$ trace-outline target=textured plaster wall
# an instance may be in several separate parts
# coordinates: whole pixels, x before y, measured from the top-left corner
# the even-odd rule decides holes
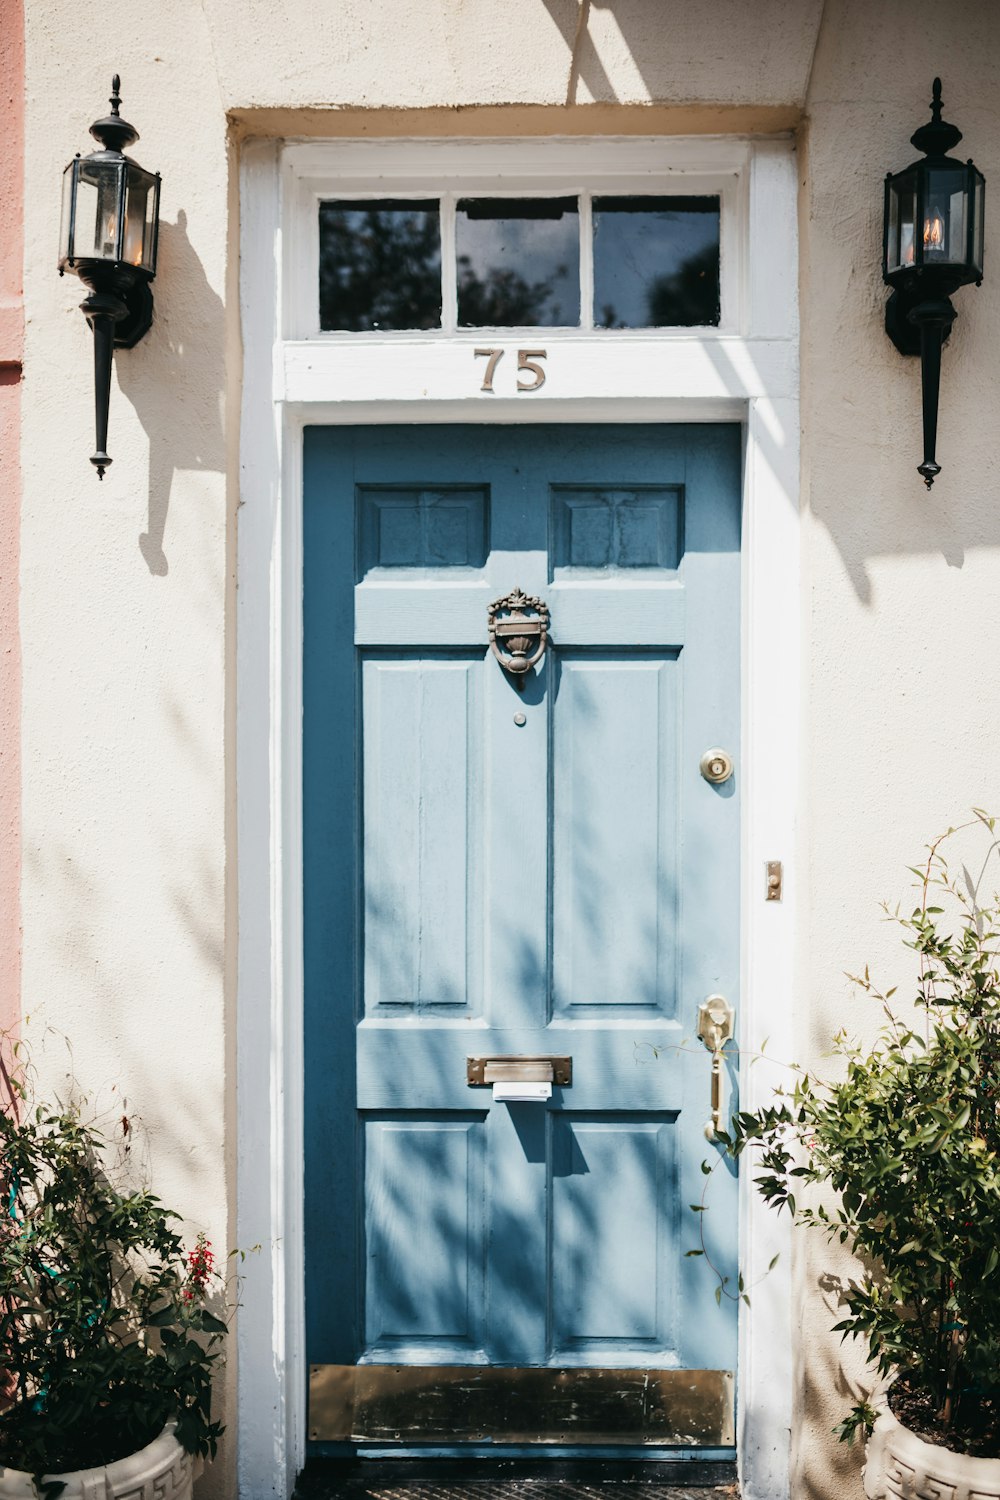
[[[202,7],[186,0],[89,10],[54,0],[27,6],[27,200],[25,230],[26,371],[23,392],[21,610],[23,653],[23,1009],[44,1085],[66,1090],[70,1072],[98,1109],[139,1115],[135,1157],[144,1160],[156,1191],[224,1249],[231,1243],[226,1098],[232,1086],[227,1053],[227,851],[226,696],[228,552],[226,411],[227,124]],[[142,134],[134,156],[164,177],[155,326],[141,345],[116,357],[108,444],[114,463],[100,484],[88,460],[94,448],[92,339],[81,312],[82,284],[56,275],[60,173],[74,152],[90,150],[89,123],[105,112],[113,71],[121,73],[125,114]],[[225,1458],[208,1483],[224,1490],[232,1473]]]
[[[23,334],[22,267],[24,72],[23,8],[20,0],[0,0],[0,202],[5,206],[0,217],[0,1032],[10,1032],[18,1025],[20,1002],[20,765],[21,761],[19,595],[20,467],[19,438]]]
[[[827,0],[809,91],[801,176],[803,411],[803,628],[808,659],[800,871],[808,911],[800,932],[800,1059],[826,1068],[830,1034],[841,1024],[862,1033],[873,1028],[872,1006],[843,977],[865,966],[904,992],[913,967],[893,928],[879,920],[878,902],[910,897],[907,865],[918,862],[923,844],[977,806],[1000,807],[1000,756],[993,666],[1000,651],[1000,430],[997,392],[1000,385],[1000,194],[1000,7],[959,0],[943,11],[929,0],[873,6],[862,0]],[[921,457],[919,360],[902,358],[880,330],[881,177],[917,156],[907,138],[924,118],[934,74],[942,76],[946,116],[965,131],[957,155],[972,155],[987,177],[987,280],[956,295],[959,318],[944,354],[938,458],[944,470],[929,494],[914,469]],[[799,1243],[797,1273],[800,1405],[795,1427],[797,1495],[826,1497],[846,1493],[858,1460],[828,1438],[844,1411],[856,1359],[826,1333],[837,1296],[828,1278],[845,1272],[824,1245]]]
[[[280,12],[264,0],[127,0],[101,13],[57,0],[35,0],[27,14],[26,380],[24,389],[21,617],[24,657],[24,1006],[49,1081],[65,1078],[65,1051],[46,1027],[70,1036],[80,1084],[141,1113],[156,1188],[224,1246],[230,1241],[234,927],[233,616],[240,360],[235,233],[235,136],[285,130],[485,133],[783,128],[800,118],[804,421],[803,523],[806,755],[800,844],[788,872],[800,885],[800,1056],[822,1060],[835,1025],[871,1023],[841,975],[866,960],[896,972],[897,946],[877,920],[877,899],[899,893],[921,841],[975,802],[1000,807],[992,663],[997,658],[999,281],[959,294],[959,321],[945,357],[938,484],[928,497],[919,481],[919,372],[880,333],[880,178],[908,160],[934,72],[943,74],[947,107],[988,178],[1000,154],[1000,8],[955,0],[946,13],[932,0],[773,0],[652,3],[648,0],[287,0]],[[80,284],[55,276],[59,172],[104,106],[113,70],[121,71],[125,113],[142,133],[135,157],[164,175],[156,322],[148,339],[117,358],[109,446],[115,461],[103,485],[94,478],[90,334],[78,310]],[[838,1267],[799,1246],[800,1385],[795,1427],[797,1496],[836,1496],[856,1487],[855,1463],[829,1441],[846,1389],[819,1282]],[[1000,245],[996,192],[989,200],[988,246]],[[228,1491],[233,1469],[225,1460],[205,1484]]]

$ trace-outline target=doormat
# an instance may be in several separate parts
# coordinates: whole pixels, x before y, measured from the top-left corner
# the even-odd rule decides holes
[[[530,1460],[390,1460],[310,1459],[300,1477],[292,1500],[738,1500],[734,1462],[699,1460],[631,1462],[590,1460],[541,1462]]]

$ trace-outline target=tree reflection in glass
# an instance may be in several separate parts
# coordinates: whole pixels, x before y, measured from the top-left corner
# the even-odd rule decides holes
[[[594,320],[596,328],[630,328],[676,326],[716,326],[720,319],[720,201],[718,197],[597,197],[593,200]]]
[[[439,201],[381,200],[368,204],[351,201],[322,201],[319,210],[320,255],[319,260],[320,328],[331,331],[387,331],[441,327],[441,243]]]
[[[580,267],[578,202],[574,197],[554,199],[460,199],[457,204],[456,231],[458,322],[462,327],[579,326],[580,316]]]

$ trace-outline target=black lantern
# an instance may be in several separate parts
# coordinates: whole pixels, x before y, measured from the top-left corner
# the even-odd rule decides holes
[[[962,131],[941,119],[941,80],[934,79],[931,121],[917,129],[910,141],[926,155],[899,173],[887,175],[885,189],[883,278],[894,290],[886,306],[885,329],[901,353],[922,355],[924,459],[918,469],[929,489],[940,470],[935,457],[941,350],[957,314],[949,298],[958,288],[971,282],[980,285],[983,273],[983,221],[984,179],[971,160],[963,162],[946,154],[962,140]]]
[[[106,450],[113,347],[131,348],[146,334],[152,324],[153,300],[150,284],[155,275],[160,191],[160,174],[150,174],[122,152],[140,137],[132,125],[120,117],[119,75],[113,77],[110,115],[97,120],[89,129],[102,148],[83,158],[78,154],[64,171],[59,263],[60,275],[70,269],[91,289],[81,307],[93,331],[95,360],[96,450],[91,459],[101,480],[111,459]]]

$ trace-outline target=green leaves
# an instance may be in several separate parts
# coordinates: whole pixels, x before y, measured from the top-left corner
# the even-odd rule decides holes
[[[920,870],[921,901],[909,916],[891,915],[921,963],[911,1009],[893,1010],[894,988],[879,991],[867,967],[852,980],[880,1006],[882,1023],[868,1046],[841,1034],[834,1041],[843,1072],[832,1082],[798,1071],[793,1088],[757,1111],[741,1111],[732,1122],[731,1156],[752,1155],[755,1186],[770,1206],[848,1246],[868,1270],[843,1294],[847,1313],[834,1327],[845,1336],[865,1339],[880,1371],[906,1370],[956,1422],[983,1396],[1000,1394],[1000,1192],[1000,909],[982,898],[983,878],[964,869],[957,883],[951,877],[938,840]],[[862,1402],[838,1429],[846,1442],[868,1427],[873,1414]],[[975,814],[989,837],[988,860],[997,855],[994,820]],[[822,1202],[803,1196],[802,1188],[823,1190]]]
[[[171,1419],[178,1420],[178,1437],[191,1452],[213,1453],[222,1427],[211,1420],[211,1385],[227,1324],[204,1304],[206,1290],[224,1307],[221,1278],[207,1286],[211,1265],[194,1277],[194,1263],[172,1226],[177,1217],[148,1192],[120,1191],[111,1182],[105,1141],[76,1111],[38,1107],[0,1114],[0,1366],[16,1375],[14,1402],[0,1411],[0,1463],[38,1475],[104,1464],[142,1448]]]

